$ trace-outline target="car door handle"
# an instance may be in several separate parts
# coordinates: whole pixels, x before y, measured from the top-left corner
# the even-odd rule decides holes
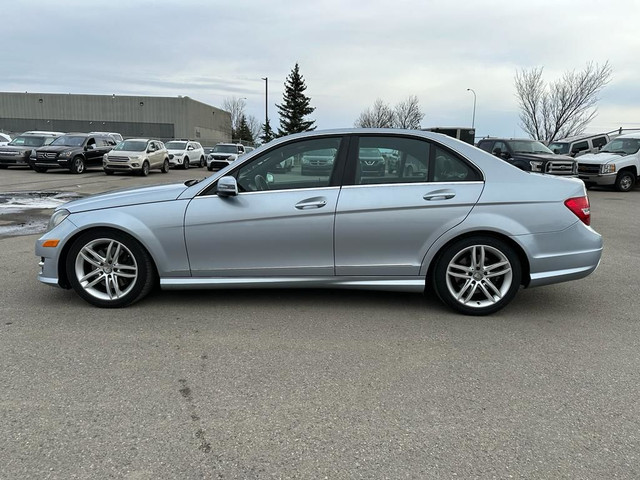
[[[295,208],[300,210],[316,208],[320,208],[324,207],[327,203],[326,200],[313,200],[309,201],[302,201],[296,204]]]
[[[438,191],[440,192],[436,192],[425,194],[422,199],[429,201],[440,200],[447,200],[455,197],[455,193],[450,191]]]

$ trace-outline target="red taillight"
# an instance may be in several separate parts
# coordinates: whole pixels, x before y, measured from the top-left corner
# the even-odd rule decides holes
[[[586,195],[582,197],[576,197],[568,199],[563,203],[585,224],[590,226],[590,206],[589,201]]]

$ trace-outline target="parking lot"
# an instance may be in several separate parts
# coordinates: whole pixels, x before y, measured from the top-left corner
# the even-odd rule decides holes
[[[592,226],[604,236],[605,248],[599,269],[584,280],[521,291],[510,305],[491,317],[474,318],[455,314],[430,295],[320,290],[159,291],[130,308],[113,310],[93,308],[72,292],[40,285],[34,243],[50,208],[0,210],[0,227],[17,226],[0,237],[1,272],[0,343],[3,367],[0,374],[0,478],[182,478],[640,478],[640,325],[637,306],[640,277],[640,188],[628,193],[591,189]],[[212,174],[196,168],[147,176],[106,176],[99,170],[76,176],[65,171],[43,174],[17,169],[0,171],[0,192],[72,192],[82,195],[145,184],[168,183]]]

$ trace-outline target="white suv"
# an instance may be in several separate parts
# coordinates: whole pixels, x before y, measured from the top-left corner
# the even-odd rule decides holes
[[[166,143],[165,146],[169,153],[169,161],[171,166],[176,167],[181,167],[184,169],[188,169],[192,164],[200,167],[204,167],[206,163],[204,150],[200,143],[194,141],[180,140],[173,140]]]
[[[237,159],[241,155],[245,154],[245,148],[242,144],[224,143],[218,143],[207,157],[207,167],[209,171],[213,171],[215,169],[221,169],[229,165]]]

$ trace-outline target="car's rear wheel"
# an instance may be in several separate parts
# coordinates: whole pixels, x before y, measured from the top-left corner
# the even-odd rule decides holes
[[[522,272],[520,261],[513,248],[501,240],[492,237],[478,236],[459,240],[449,246],[439,255],[432,273],[432,283],[437,294],[443,302],[459,312],[469,315],[485,315],[498,311],[512,300],[520,287]]]
[[[161,171],[163,173],[168,173],[169,171],[170,166],[169,161],[168,159],[165,159],[162,166]]]
[[[190,165],[189,166],[190,161],[188,157],[185,157],[183,161],[183,167],[186,171],[188,169]]]
[[[618,174],[615,183],[615,189],[621,192],[626,192],[630,191],[633,187],[635,183],[635,175],[630,171],[623,171]]]
[[[144,161],[140,172],[142,176],[148,176],[150,170],[150,166],[148,162],[146,161]]]
[[[148,252],[132,237],[122,232],[98,229],[83,234],[74,241],[68,253],[66,260],[67,275],[74,290],[86,301],[99,307],[114,308],[127,306],[139,300],[149,293],[155,283],[156,271]]]
[[[72,159],[71,165],[70,169],[72,173],[76,174],[80,174],[84,173],[86,169],[84,160],[81,156],[77,156]]]

